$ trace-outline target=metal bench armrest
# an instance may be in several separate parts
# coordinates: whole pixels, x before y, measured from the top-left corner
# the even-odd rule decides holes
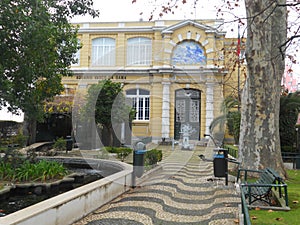
[[[240,178],[241,172],[244,172],[244,182],[248,181],[247,180],[247,176],[248,172],[255,173],[262,173],[265,171],[261,170],[255,170],[251,169],[239,168],[238,171],[237,175],[237,179],[236,182],[238,182]]]

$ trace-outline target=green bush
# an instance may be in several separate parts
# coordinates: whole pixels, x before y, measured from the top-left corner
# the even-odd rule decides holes
[[[24,159],[24,156],[15,148],[13,148],[7,147],[5,151],[4,150],[4,155],[1,159],[2,162],[9,163],[15,168],[16,167],[22,163],[23,163]]]
[[[27,140],[27,136],[26,136],[21,133],[16,134],[18,135],[12,137],[11,139],[12,143],[17,144],[21,147],[25,147],[26,145]]]
[[[60,163],[43,160],[36,163],[31,163],[28,161],[24,162],[15,169],[13,167],[10,163],[1,162],[0,165],[0,178],[3,180],[16,181],[20,182],[25,181],[45,181],[50,179],[61,178],[67,174],[68,170]]]
[[[123,163],[125,159],[125,158],[132,153],[132,149],[131,148],[119,147],[121,148],[117,148],[117,153],[116,151],[117,155],[117,159],[118,157]]]
[[[36,179],[37,170],[35,168],[35,164],[32,164],[27,161],[25,161],[21,166],[16,169],[15,173],[15,179],[18,181],[28,181],[30,179]]]
[[[10,138],[0,138],[0,146],[2,151],[7,148],[7,146],[12,144],[16,145],[14,147],[18,146],[19,147],[25,147],[26,145],[27,140],[27,136],[26,136],[19,132],[17,135],[9,137]]]
[[[240,133],[240,129],[241,115],[240,111],[229,111],[227,115],[226,114],[227,119],[227,123],[228,131],[230,135],[233,135],[235,143],[238,144],[239,140]]]
[[[67,169],[63,166],[63,164],[57,162],[51,161],[41,160],[43,161],[39,161],[36,165],[36,170],[38,171],[37,175],[37,179],[44,181],[50,179],[60,178],[64,176],[68,173]]]
[[[117,154],[117,158],[121,160],[123,163],[127,156],[131,154],[133,150],[131,148],[121,147],[105,147],[105,150],[109,152],[109,153],[113,153]]]
[[[284,152],[296,152],[297,151],[295,147],[291,146],[281,146],[281,151]]]
[[[116,147],[107,146],[106,148],[105,146],[105,150],[110,153],[116,153]]]
[[[15,177],[13,176],[14,174],[14,170],[11,164],[10,163],[2,162],[4,161],[0,162],[0,179],[3,180],[9,179]]]
[[[162,150],[153,149],[151,150],[146,152],[145,155],[145,165],[156,165],[157,163],[158,162],[162,160]]]
[[[228,149],[228,154],[229,154],[235,158],[239,157],[238,156],[238,147],[237,146],[229,145],[230,144],[226,145],[225,143],[224,148],[227,149]]]
[[[290,93],[287,95],[282,95],[280,98],[280,108],[279,121],[279,125],[280,139],[281,147],[286,146],[292,146],[296,145],[297,141],[297,133],[295,127],[295,125],[297,121],[298,114],[300,110],[300,91],[296,91],[298,92]]]
[[[65,151],[66,149],[66,141],[65,139],[61,137],[62,138],[58,138],[55,142],[53,146],[54,149],[58,151]]]
[[[0,138],[0,145],[2,150],[6,150],[8,145],[11,144],[11,139],[7,138]]]

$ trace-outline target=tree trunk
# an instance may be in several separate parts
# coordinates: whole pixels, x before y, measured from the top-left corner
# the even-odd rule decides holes
[[[114,130],[111,124],[106,124],[104,125],[108,133],[107,135],[108,139],[107,143],[109,144],[107,145],[112,147],[114,143]]]
[[[31,144],[35,143],[36,139],[36,126],[37,122],[35,118],[32,118],[25,113],[24,116],[23,129],[23,133],[26,137],[27,135],[27,145],[31,145]]]
[[[248,73],[242,95],[241,127],[240,136],[240,147],[239,158],[244,168],[261,169],[268,167],[272,168],[282,175],[286,176],[281,155],[279,129],[279,117],[281,78],[284,72],[284,56],[280,51],[280,46],[285,42],[287,29],[286,26],[286,7],[277,7],[275,2],[285,4],[284,0],[275,1],[271,0],[245,0],[246,10],[248,20],[246,52],[247,68]]]

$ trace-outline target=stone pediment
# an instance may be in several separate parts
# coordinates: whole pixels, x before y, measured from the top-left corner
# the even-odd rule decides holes
[[[197,28],[205,31],[206,32],[217,32],[219,31],[215,28],[211,26],[206,25],[197,21],[189,20],[185,20],[171,26],[170,26],[165,29],[163,29],[161,33],[164,34],[171,34],[175,31],[183,27],[188,26],[193,26]]]

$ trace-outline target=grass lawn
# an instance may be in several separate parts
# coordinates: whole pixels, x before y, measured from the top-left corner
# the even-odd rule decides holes
[[[252,225],[296,225],[300,224],[300,170],[288,170],[288,178],[286,182],[288,186],[288,191],[289,205],[291,210],[287,212],[279,211],[255,210],[249,210]]]

